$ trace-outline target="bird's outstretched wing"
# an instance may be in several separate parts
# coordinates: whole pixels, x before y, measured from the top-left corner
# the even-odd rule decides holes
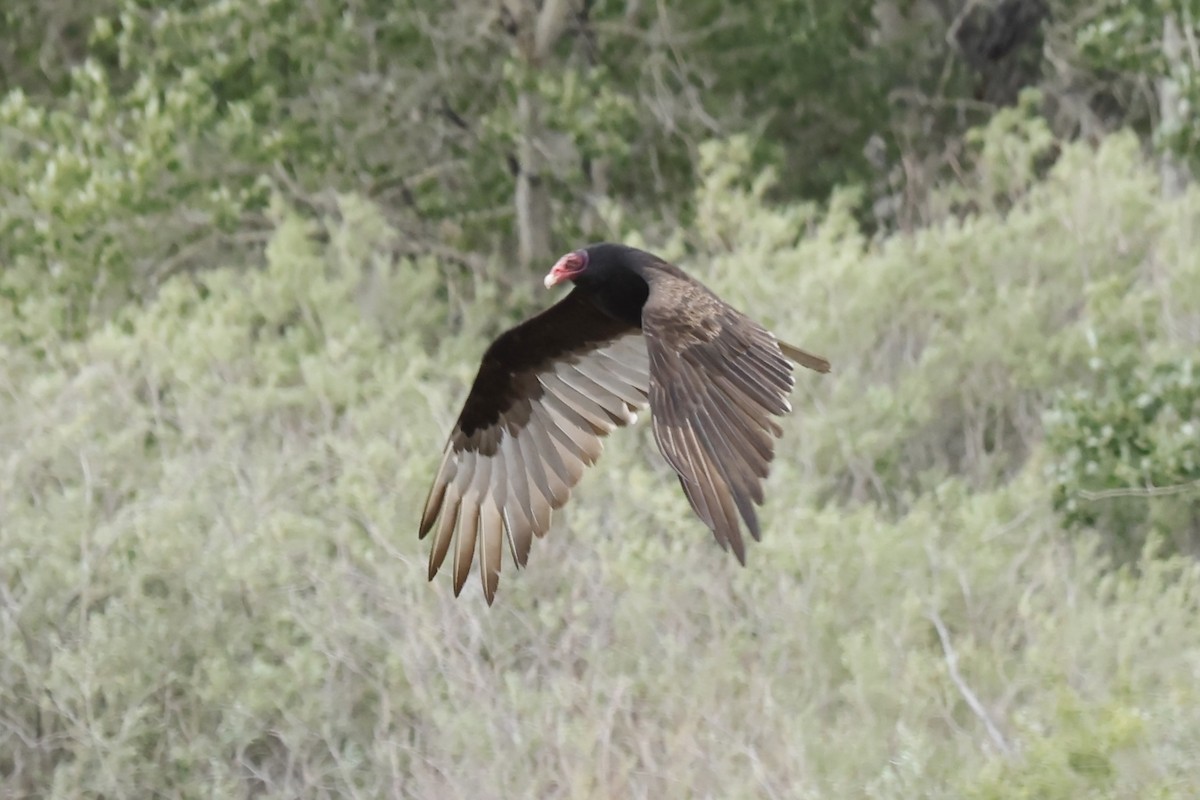
[[[787,397],[794,384],[792,367],[773,335],[695,282],[664,277],[654,284],[643,310],[643,329],[650,361],[650,405],[654,434],[660,450],[676,472],[692,506],[723,548],[731,548],[741,564],[746,562],[739,516],[756,540],[761,537],[755,506],[763,503],[763,484],[773,457],[775,439],[783,433],[774,418],[791,410]],[[813,366],[827,362],[812,355]]]
[[[428,574],[432,580],[453,546],[454,592],[460,594],[478,544],[480,569],[486,601],[491,605],[498,583],[504,540],[518,568],[526,563],[533,536],[542,536],[550,529],[551,511],[564,505],[584,472],[601,454],[603,436],[635,419],[634,412],[646,405],[650,379],[646,348],[640,329],[604,315],[575,290],[559,303],[501,335],[488,349],[460,415],[450,435],[419,526],[421,539],[433,531]]]

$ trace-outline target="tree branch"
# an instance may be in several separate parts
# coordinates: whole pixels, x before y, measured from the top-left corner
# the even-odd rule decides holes
[[[927,616],[936,629],[943,651],[949,676],[963,698],[972,711],[982,722],[989,736],[998,749],[1007,756],[1011,756],[1014,752],[977,696],[963,678],[958,669],[958,657],[950,640],[949,632],[937,611],[933,610]]]
[[[1154,486],[1140,487],[1123,487],[1097,491],[1079,490],[1079,496],[1085,500],[1092,501],[1124,497],[1141,497],[1146,498],[1168,496],[1181,494],[1194,490],[1200,490],[1200,478],[1189,482],[1159,487]]]

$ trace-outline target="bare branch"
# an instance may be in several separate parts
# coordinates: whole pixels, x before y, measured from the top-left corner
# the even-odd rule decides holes
[[[533,60],[538,64],[548,55],[565,29],[572,10],[570,0],[546,0],[537,19],[534,40]]]
[[[931,610],[927,616],[936,629],[943,651],[949,676],[966,703],[983,724],[989,736],[998,749],[1007,756],[1012,756],[1013,750],[977,696],[963,678],[958,669],[958,656],[952,645],[947,627],[936,610]]]
[[[1145,498],[1169,496],[1186,493],[1195,490],[1200,490],[1200,479],[1183,483],[1159,487],[1155,486],[1139,487],[1123,487],[1098,491],[1080,490],[1079,495],[1082,499],[1093,501],[1124,497],[1141,497]]]

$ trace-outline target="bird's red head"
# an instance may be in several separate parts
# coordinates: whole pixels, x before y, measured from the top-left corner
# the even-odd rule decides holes
[[[587,268],[588,262],[588,254],[586,250],[576,250],[561,257],[544,279],[545,288],[550,288],[564,281],[573,279],[582,273]]]

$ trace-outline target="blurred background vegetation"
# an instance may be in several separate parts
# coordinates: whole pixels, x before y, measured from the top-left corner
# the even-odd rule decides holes
[[[6,1],[0,24],[0,797],[367,797],[1192,798],[1200,795],[1200,278],[1200,10],[1193,0],[398,0]],[[443,441],[488,338],[548,301],[537,280],[558,252],[598,238],[641,244],[673,259],[784,336],[833,358],[832,376],[802,375],[764,510],[766,535],[744,571],[719,550],[688,510],[645,425],[614,439],[524,573],[508,572],[495,608],[427,582],[415,521]]]

